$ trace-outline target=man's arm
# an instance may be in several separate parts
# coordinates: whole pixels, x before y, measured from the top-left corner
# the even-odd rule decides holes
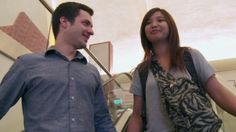
[[[111,119],[111,117],[109,113],[108,107],[106,102],[105,97],[103,93],[102,86],[102,84],[101,83],[97,89],[96,88],[95,95],[95,107],[94,105],[95,111],[95,131],[98,132],[116,132],[115,128]]]
[[[0,119],[4,118],[3,117],[14,104],[16,104],[20,97],[22,96],[23,92],[23,88],[25,85],[25,84],[23,80],[25,78],[24,73],[24,68],[21,64],[20,60],[18,58],[15,63],[11,66],[10,70],[9,70],[2,80],[2,81],[0,85]]]

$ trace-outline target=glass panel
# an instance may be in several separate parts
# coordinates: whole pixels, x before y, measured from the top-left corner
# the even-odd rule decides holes
[[[128,73],[119,73],[121,74],[114,75],[112,79],[115,79],[120,85],[119,87],[114,81],[110,81],[111,79],[110,79],[106,76],[102,76],[102,79],[107,81],[104,81],[104,89],[106,97],[107,97],[109,110],[113,121],[118,131],[122,129],[126,123],[127,120],[132,111],[133,100],[133,96],[130,92],[129,94],[129,89],[131,84],[132,76]]]

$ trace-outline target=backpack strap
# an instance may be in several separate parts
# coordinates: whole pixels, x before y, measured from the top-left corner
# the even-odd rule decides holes
[[[200,81],[197,74],[193,61],[191,54],[189,51],[184,51],[184,60],[185,66],[187,70],[191,76],[193,81],[197,84],[200,89],[203,90],[202,88],[203,88],[201,83],[200,82]]]
[[[146,83],[148,75],[148,68],[147,70],[139,71],[139,75],[141,84],[142,92],[143,102],[142,111],[141,115],[143,123],[143,130],[146,130],[146,126],[147,122],[146,117]]]
[[[141,83],[143,97],[145,101],[146,99],[146,95],[145,97],[146,93],[146,89],[145,91],[146,87],[146,83],[148,74],[148,70],[143,70],[145,71],[139,71],[139,75]]]

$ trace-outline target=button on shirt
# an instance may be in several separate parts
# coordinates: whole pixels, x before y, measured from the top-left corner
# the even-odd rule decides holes
[[[77,56],[72,60],[70,61],[54,49],[50,49],[44,54],[30,54],[19,57],[3,79],[0,86],[0,119],[4,116],[9,109],[22,97],[22,102],[24,118],[25,132],[101,132],[114,132],[115,130],[110,117],[105,99],[103,94],[100,76],[96,68],[87,62],[86,58],[79,52],[77,52]]]

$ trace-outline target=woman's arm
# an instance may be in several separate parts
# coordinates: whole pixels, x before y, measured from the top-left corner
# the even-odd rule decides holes
[[[134,95],[134,101],[133,112],[129,121],[128,125],[127,132],[142,132],[143,123],[142,120],[141,116],[143,103],[143,99],[142,96],[140,96]]]
[[[217,104],[223,109],[229,113],[235,116],[236,116],[236,95],[234,94],[226,88],[219,82],[215,76],[216,75],[212,75],[207,81],[206,84],[206,89],[209,95],[216,103]]]

